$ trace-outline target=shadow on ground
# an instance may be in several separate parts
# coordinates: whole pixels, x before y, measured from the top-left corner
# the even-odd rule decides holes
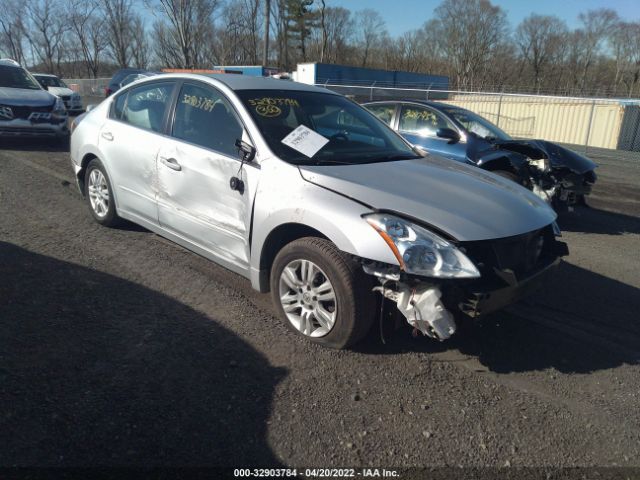
[[[558,220],[559,225],[563,231],[616,235],[619,235],[627,233],[640,234],[640,218],[637,217],[589,207],[580,206],[575,208],[573,212],[566,213],[561,215]]]
[[[483,366],[494,372],[501,373],[534,371],[552,368],[565,373],[586,373],[615,367],[625,363],[640,363],[640,290],[636,288],[562,261],[552,283],[530,298],[503,311],[488,316],[481,320],[462,325],[455,337],[442,343],[420,336],[413,339],[409,328],[404,327],[392,332],[384,346],[380,339],[380,328],[376,326],[358,350],[364,353],[383,354],[395,354],[408,351],[418,351],[426,353],[454,351],[477,358]]]
[[[6,139],[2,139],[2,145],[1,149],[17,151],[50,152],[69,152],[70,149],[69,138],[60,139],[48,138],[34,138],[14,139],[8,138]]]
[[[122,466],[269,466],[278,464],[265,439],[273,390],[286,371],[273,368],[260,354],[212,319],[164,295],[116,277],[34,253],[0,241],[0,402],[3,406],[0,422],[0,465],[36,466]]]

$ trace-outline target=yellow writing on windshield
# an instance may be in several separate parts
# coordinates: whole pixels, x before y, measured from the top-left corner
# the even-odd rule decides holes
[[[264,97],[257,99],[251,99],[247,101],[250,105],[255,107],[256,113],[265,117],[275,117],[281,115],[282,111],[281,106],[285,106],[301,107],[296,99],[271,97]]]
[[[422,110],[406,109],[403,115],[405,119],[417,120],[430,122],[436,125],[437,123],[437,118],[434,113]]]

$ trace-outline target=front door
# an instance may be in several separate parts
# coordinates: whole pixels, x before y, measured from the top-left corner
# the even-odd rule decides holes
[[[398,126],[398,130],[404,138],[412,144],[423,148],[430,153],[437,154],[458,161],[466,161],[466,142],[462,141],[454,143],[449,143],[449,140],[437,137],[436,133],[439,128],[449,128],[457,131],[458,129],[440,113],[433,109],[424,106],[405,104],[401,109]]]
[[[249,237],[252,205],[258,179],[259,170],[255,164],[241,164],[235,142],[239,139],[249,140],[234,109],[221,92],[210,86],[195,82],[184,83],[178,96],[171,136],[163,142],[158,155],[158,202],[159,220],[162,227],[209,252],[221,263],[236,270],[247,270],[249,263]],[[242,180],[244,188],[233,190],[229,184],[232,176]]]

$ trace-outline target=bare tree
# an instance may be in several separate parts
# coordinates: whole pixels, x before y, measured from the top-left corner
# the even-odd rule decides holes
[[[365,9],[356,13],[357,22],[356,27],[357,45],[359,50],[360,64],[363,67],[370,65],[372,62],[372,53],[381,46],[382,40],[387,34],[385,22],[378,12],[372,9]]]
[[[70,0],[66,14],[69,21],[70,28],[74,38],[74,43],[79,49],[88,75],[96,78],[99,70],[100,62],[100,56],[105,47],[105,38],[104,33],[105,21],[103,16],[98,13],[99,5],[96,1],[78,0]]]
[[[640,23],[619,22],[614,29],[610,37],[611,46],[614,54],[616,68],[613,81],[614,91],[623,83],[626,87],[626,94],[631,97],[635,87],[640,81]]]
[[[65,35],[68,30],[68,25],[65,18],[59,13],[64,10],[62,3],[58,0],[31,0],[25,3],[25,7],[26,17],[29,23],[28,28],[25,28],[25,33],[36,57],[43,65],[47,72],[52,73],[60,73],[60,66],[62,55],[61,48]]]
[[[580,85],[583,90],[587,85],[588,73],[593,63],[595,56],[599,53],[603,43],[605,42],[613,26],[619,21],[616,12],[610,9],[599,9],[597,10],[591,10],[585,13],[581,13],[578,18],[583,26],[581,29],[580,41],[577,45],[581,51],[577,53],[581,74]]]
[[[132,40],[132,23],[133,19],[132,10],[132,0],[102,0],[106,23],[107,35],[107,39],[109,54],[119,67],[124,68],[129,66],[131,55],[130,47]]]
[[[154,25],[155,34],[160,36],[163,43],[156,48],[156,52],[165,47],[171,49],[174,60],[174,66],[182,68],[194,68],[200,66],[203,55],[199,47],[205,41],[205,36],[212,31],[213,15],[219,5],[219,0],[147,0],[147,4],[158,18]]]
[[[568,30],[565,23],[557,17],[533,14],[523,20],[517,28],[515,34],[515,42],[525,63],[529,66],[533,74],[533,80],[534,88],[539,89],[541,81],[547,67],[557,56],[567,38]]]
[[[437,29],[437,36],[440,40],[440,45],[450,65],[457,85],[464,88],[472,87],[474,80],[480,77],[494,56],[496,49],[505,42],[508,32],[508,26],[505,13],[500,7],[492,5],[488,0],[445,0],[435,9],[435,20],[433,27]]]
[[[143,18],[139,15],[134,15],[132,19],[132,31],[131,35],[132,39],[131,48],[131,57],[133,64],[136,68],[146,69],[149,64],[149,50],[148,38]]]
[[[24,3],[20,0],[8,0],[0,11],[0,49],[6,51],[9,57],[21,63],[25,62],[24,46],[25,40],[24,25],[22,20],[25,15],[24,10]]]

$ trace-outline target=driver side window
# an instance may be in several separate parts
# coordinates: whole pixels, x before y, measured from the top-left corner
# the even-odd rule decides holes
[[[439,128],[446,128],[455,129],[455,127],[440,113],[430,108],[420,106],[410,105],[408,106],[403,106],[399,126],[400,131],[414,134],[426,137],[437,137],[436,133]]]
[[[177,100],[172,136],[190,143],[231,156],[237,156],[237,149],[235,145],[236,139],[242,139],[243,128],[232,107],[219,91],[209,87],[185,83],[182,87]]]

